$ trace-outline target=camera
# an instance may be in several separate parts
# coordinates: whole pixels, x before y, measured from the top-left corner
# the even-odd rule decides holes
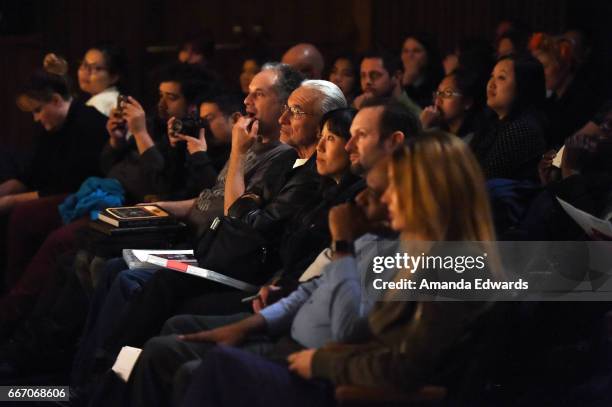
[[[172,131],[177,134],[182,134],[193,137],[198,137],[199,135],[200,129],[204,128],[207,138],[212,136],[209,125],[207,120],[196,117],[189,117],[182,119],[175,119],[172,125]]]

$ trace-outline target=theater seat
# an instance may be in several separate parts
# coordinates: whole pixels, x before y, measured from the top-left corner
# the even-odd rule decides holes
[[[366,406],[373,405],[396,406],[433,406],[442,404],[447,394],[447,388],[439,386],[425,386],[413,392],[405,393],[392,388],[363,386],[343,385],[336,388],[335,393],[335,397],[339,406]]]

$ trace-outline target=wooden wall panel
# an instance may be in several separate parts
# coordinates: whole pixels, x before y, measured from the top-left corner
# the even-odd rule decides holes
[[[315,0],[302,1],[258,0],[247,1],[239,0],[103,0],[61,0],[47,1],[22,0],[10,3],[18,18],[28,18],[15,26],[21,28],[21,37],[2,37],[2,25],[0,20],[0,43],[2,50],[18,56],[13,63],[2,60],[0,64],[0,110],[5,130],[0,137],[0,143],[22,144],[20,135],[32,124],[24,122],[30,119],[14,110],[14,87],[38,62],[46,50],[59,50],[74,64],[86,48],[97,41],[108,40],[122,43],[129,55],[133,94],[138,95],[151,92],[147,73],[156,63],[175,58],[175,52],[147,53],[147,47],[158,45],[175,45],[189,32],[200,27],[210,27],[220,46],[214,64],[227,80],[236,83],[244,51],[242,47],[256,29],[260,29],[269,42],[273,57],[278,58],[287,47],[299,41],[308,41],[318,44],[327,57],[345,49],[362,51],[374,44],[379,43],[394,50],[399,50],[404,31],[426,31],[435,33],[442,51],[450,50],[462,38],[473,36],[491,36],[497,22],[502,16],[519,17],[536,29],[558,32],[569,18],[587,20],[600,18],[599,25],[610,35],[610,26],[602,19],[609,14],[612,2],[599,2],[595,0]],[[241,27],[243,34],[237,34],[235,27]],[[608,67],[612,63],[608,54]],[[23,42],[28,37],[28,46]],[[4,3],[0,2],[0,12]]]

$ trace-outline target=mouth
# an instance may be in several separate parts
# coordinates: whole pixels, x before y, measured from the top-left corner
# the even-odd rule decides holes
[[[358,162],[359,160],[359,155],[357,154],[350,154],[349,156],[349,160],[352,162]]]

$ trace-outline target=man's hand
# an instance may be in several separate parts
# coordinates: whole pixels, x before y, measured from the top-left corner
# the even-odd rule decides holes
[[[548,151],[544,153],[538,165],[538,171],[539,175],[542,185],[546,185],[552,181],[552,175],[554,166],[553,165],[553,161],[557,154],[557,151],[553,149]]]
[[[290,354],[287,359],[289,363],[289,370],[297,374],[305,379],[312,379],[312,360],[315,353],[317,349],[308,349],[302,351]]]
[[[236,153],[240,155],[246,154],[250,147],[254,144],[257,139],[259,126],[259,122],[256,120],[253,122],[253,119],[248,117],[241,117],[232,128],[232,153]],[[248,131],[248,127],[252,121],[253,123],[250,131]]]
[[[132,97],[128,95],[128,99],[123,108],[123,116],[127,124],[128,130],[135,136],[139,135],[138,134],[146,131],[146,117],[145,112],[141,105]]]
[[[261,287],[256,298],[252,302],[252,308],[255,313],[259,313],[262,309],[271,304],[277,301],[280,297],[281,291],[281,287],[271,284],[269,285],[265,285]]]
[[[210,342],[224,345],[233,346],[241,344],[244,340],[248,332],[238,322],[211,330],[200,331],[196,333],[181,335],[177,336],[180,340],[194,342]]]
[[[589,134],[579,133],[567,138],[565,142],[565,148],[562,160],[561,171],[564,179],[581,171],[581,158],[585,153],[591,153],[595,152],[600,141],[605,138],[598,134]]]
[[[170,146],[174,148],[181,141],[178,136],[173,129],[173,125],[174,123],[177,119],[173,116],[168,120],[167,125],[167,134]]]
[[[365,92],[355,98],[353,102],[353,104],[356,109],[360,109],[362,104],[368,99],[372,98],[373,94],[369,92]]]
[[[350,203],[345,203],[332,208],[329,213],[329,227],[332,240],[342,240],[351,242],[366,232],[367,228],[367,223],[363,211],[354,204]]]
[[[207,152],[207,142],[205,136],[205,129],[201,128],[199,132],[199,137],[197,138],[181,134],[177,134],[176,136],[178,139],[186,142],[186,146],[189,153],[191,156],[197,152]]]

